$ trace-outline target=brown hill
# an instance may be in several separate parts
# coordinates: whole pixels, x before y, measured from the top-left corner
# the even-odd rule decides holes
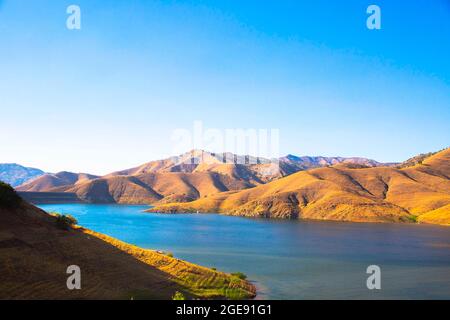
[[[281,218],[294,218],[370,222],[398,222],[419,221],[425,223],[450,224],[448,211],[450,202],[450,148],[425,159],[422,164],[407,168],[379,167],[369,168],[354,165],[348,166],[342,165],[299,172],[272,182],[246,190],[222,193],[197,200],[189,203],[160,205],[150,210],[154,212],[217,212],[235,215]]]
[[[147,173],[181,172],[185,173],[204,172],[214,172],[234,177],[256,185],[268,182],[296,172],[313,168],[324,167],[330,166],[341,163],[351,163],[364,165],[369,167],[386,166],[390,166],[393,164],[384,164],[370,159],[354,157],[353,158],[335,157],[311,157],[309,156],[299,157],[291,155],[277,159],[271,159],[242,155],[237,155],[229,152],[221,153],[214,153],[202,150],[192,150],[181,155],[162,160],[153,161],[137,167],[112,173],[107,176],[130,175],[139,175]]]
[[[300,157],[292,155],[288,155],[288,156],[280,158],[280,166],[284,172],[289,174],[310,169],[324,167],[332,166],[340,164],[354,164],[369,167],[392,166],[396,165],[393,163],[381,163],[370,159],[358,157],[352,157],[348,158],[342,157],[329,157],[315,156],[317,157],[306,156]]]
[[[43,176],[17,188],[18,191],[53,192],[75,192],[80,199],[88,202],[103,203],[153,204],[157,203],[186,202],[191,201],[222,192],[246,189],[272,181],[306,168],[326,166],[336,163],[356,163],[371,166],[381,165],[377,162],[362,158],[349,158],[301,157],[289,156],[276,161],[248,156],[241,156],[230,153],[217,154],[200,150],[193,150],[179,156],[157,161],[150,162],[137,167],[112,173],[102,177],[76,174],[64,172],[53,175],[49,174]]]
[[[101,177],[91,176],[85,176],[69,173],[47,174],[17,188],[18,191],[52,192],[75,192],[80,199],[88,202],[103,203],[151,204],[157,202],[181,202],[190,201],[216,193],[232,190],[242,190],[263,183],[262,179],[258,177],[261,173],[256,168],[254,172],[250,166],[230,163],[222,163],[222,158],[216,155],[202,151],[194,150],[180,156],[158,161],[151,162],[138,167],[117,172]],[[234,155],[226,153],[226,157],[236,160]]]
[[[21,191],[36,192],[51,191],[55,188],[70,185],[74,185],[82,182],[92,180],[100,177],[94,175],[83,173],[77,173],[67,172],[63,171],[55,174],[45,174],[22,185],[16,188],[16,190]]]
[[[191,173],[199,170],[199,167],[203,167],[200,171],[204,171],[209,166],[213,167],[216,165],[228,164],[226,165],[238,165],[270,163],[268,159],[237,155],[230,153],[222,153],[218,154],[202,150],[192,150],[183,154],[162,160],[158,160],[149,162],[137,167],[112,173],[110,175],[114,176],[119,175],[138,175],[148,173],[178,172]]]
[[[437,152],[431,152],[417,155],[401,163],[396,165],[397,168],[405,168],[415,166],[423,163],[423,161],[432,156],[436,154],[441,151],[443,151],[446,149],[443,149]]]
[[[152,250],[145,250],[83,228],[77,227],[64,230],[57,226],[55,217],[49,215],[43,211],[11,196],[11,191],[0,184],[0,299],[156,299],[170,299],[177,290],[190,298],[254,298],[255,290],[252,285],[234,276],[192,264]],[[81,290],[68,290],[66,286],[67,275],[66,270],[69,265],[78,265],[81,269]]]
[[[213,194],[230,190],[239,190],[248,188],[254,185],[233,177],[212,172],[198,172],[190,173],[168,172],[166,173],[145,173],[134,176],[107,176],[93,180],[87,181],[71,186],[71,185],[58,188],[52,188],[51,191],[58,192],[73,192],[77,194],[79,198],[88,202],[100,203],[145,204],[150,204],[158,202],[183,202],[190,201]]]

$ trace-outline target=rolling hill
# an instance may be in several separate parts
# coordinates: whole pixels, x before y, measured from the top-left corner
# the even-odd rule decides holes
[[[69,192],[76,193],[79,198],[87,202],[96,203],[146,204],[168,201],[172,202],[177,201],[185,202],[194,200],[208,195],[230,190],[238,190],[255,186],[245,181],[232,177],[212,172],[180,173],[181,172],[168,172],[166,173],[146,173],[133,176],[107,176],[66,185],[59,187],[55,187],[39,189],[42,193],[43,191],[58,192]],[[18,187],[17,191],[32,191],[33,189]]]
[[[2,181],[16,187],[29,181],[37,177],[44,175],[45,173],[41,170],[34,168],[25,167],[17,164],[6,163],[8,164],[0,164],[0,181]]]
[[[243,190],[267,183],[307,168],[327,166],[338,163],[352,163],[370,166],[383,165],[375,161],[362,158],[349,158],[301,157],[289,156],[275,160],[235,155],[230,153],[216,154],[200,150],[193,150],[179,156],[147,163],[137,167],[112,173],[102,177],[69,173],[48,174],[16,188],[19,191],[50,192],[69,192],[76,193],[80,199],[88,202],[101,203],[148,204],[178,202],[188,202],[223,192],[230,191]]]
[[[364,165],[340,163],[334,166],[298,172],[288,176],[247,190],[222,193],[214,195],[188,203],[160,204],[149,211],[170,213],[183,212],[215,212],[242,216],[276,218],[333,220],[342,221],[373,222],[413,222],[450,224],[450,148],[423,159],[420,164],[401,169],[393,167],[374,167],[368,168]]]
[[[17,187],[16,190],[21,191],[36,192],[51,191],[56,188],[69,185],[75,185],[84,181],[92,180],[100,177],[97,176],[83,173],[74,173],[65,171],[54,174],[45,174],[38,177],[28,182]]]
[[[306,156],[300,157],[293,155],[288,155],[288,156],[280,158],[280,166],[287,172],[293,173],[310,169],[331,166],[343,163],[346,164],[356,164],[368,167],[390,166],[394,166],[394,163],[381,163],[377,161],[365,158],[357,157],[352,157],[348,158],[342,157],[323,157],[319,156],[315,157]]]
[[[81,227],[72,227],[67,230],[58,227],[55,217],[19,199],[13,189],[0,182],[0,299],[157,299],[171,299],[175,292],[179,291],[189,298],[218,298],[247,299],[255,296],[255,288],[249,283],[234,276],[170,257],[160,252],[143,249]],[[69,265],[76,265],[81,267],[81,290],[68,290],[66,286],[67,275],[66,270]]]

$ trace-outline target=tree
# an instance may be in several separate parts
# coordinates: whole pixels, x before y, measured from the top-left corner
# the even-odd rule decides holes
[[[56,213],[54,214],[56,217],[56,224],[58,227],[59,228],[65,230],[69,230],[72,226],[77,224],[79,222],[74,217],[70,215],[65,215]]]
[[[8,184],[1,181],[0,182],[0,207],[4,207],[11,208],[17,207],[20,204],[21,200],[20,196],[19,196],[13,188]]]

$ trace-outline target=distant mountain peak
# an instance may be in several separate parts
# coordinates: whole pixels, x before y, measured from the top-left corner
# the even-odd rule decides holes
[[[27,167],[20,165],[16,163],[4,163],[0,165],[0,180],[9,184],[14,187],[18,186],[37,177],[41,176],[45,174],[45,172],[39,169]]]

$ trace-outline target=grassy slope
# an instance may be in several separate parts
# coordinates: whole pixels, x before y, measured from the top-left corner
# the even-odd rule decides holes
[[[450,205],[446,205],[448,206],[441,207],[435,210],[430,211],[418,217],[418,222],[422,223],[437,224],[446,225],[450,226]]]
[[[28,204],[22,203],[19,208],[14,209],[0,208],[0,299],[139,299],[170,299],[176,291],[182,292],[189,298],[252,298],[255,294],[255,288],[247,282],[230,275],[199,266],[150,250],[145,250],[85,229],[77,228],[66,231],[58,229],[55,225],[55,218]],[[80,266],[82,274],[82,290],[69,291],[66,287],[66,267],[73,264]]]
[[[53,183],[55,179],[49,175],[41,177],[16,189],[20,191],[61,192],[71,192],[75,193],[82,199],[89,202],[109,203],[114,202],[125,204],[149,204],[159,202],[177,202],[190,201],[221,192],[231,190],[239,190],[252,187],[257,183],[253,180],[249,182],[236,175],[230,175],[226,172],[206,171],[207,170],[190,173],[177,172],[147,173],[142,173],[135,176],[106,176],[98,179],[81,181],[75,184],[61,185]],[[230,173],[234,174],[235,170]]]
[[[26,183],[16,188],[17,190],[22,191],[34,192],[49,191],[54,188],[61,187],[69,184],[73,185],[98,178],[98,176],[82,173],[61,172],[54,174],[45,174],[29,181]]]
[[[305,171],[247,190],[223,193],[200,199],[191,203],[162,205],[149,210],[157,212],[219,212],[234,215],[271,217],[276,218],[306,218],[313,219],[368,222],[407,222],[418,221],[428,223],[448,224],[450,221],[448,212],[450,201],[450,148],[423,160],[423,164],[403,169],[384,167],[356,169],[342,165]]]
[[[148,265],[157,268],[170,276],[170,279],[179,284],[186,290],[193,295],[206,298],[223,297],[234,299],[245,299],[253,296],[255,292],[253,286],[246,282],[234,276],[171,257],[153,250],[143,249],[139,247],[125,243],[111,237],[83,228],[82,231],[87,234],[94,236],[104,241],[125,252]]]
[[[238,179],[210,172],[196,172],[194,173],[146,173],[135,176],[114,176],[86,182],[61,191],[76,192],[80,198],[96,202],[100,199],[110,200],[118,203],[145,204],[160,202],[167,202],[190,201],[203,197],[232,189],[243,189],[252,186],[245,182]],[[55,189],[52,191],[59,191]]]

